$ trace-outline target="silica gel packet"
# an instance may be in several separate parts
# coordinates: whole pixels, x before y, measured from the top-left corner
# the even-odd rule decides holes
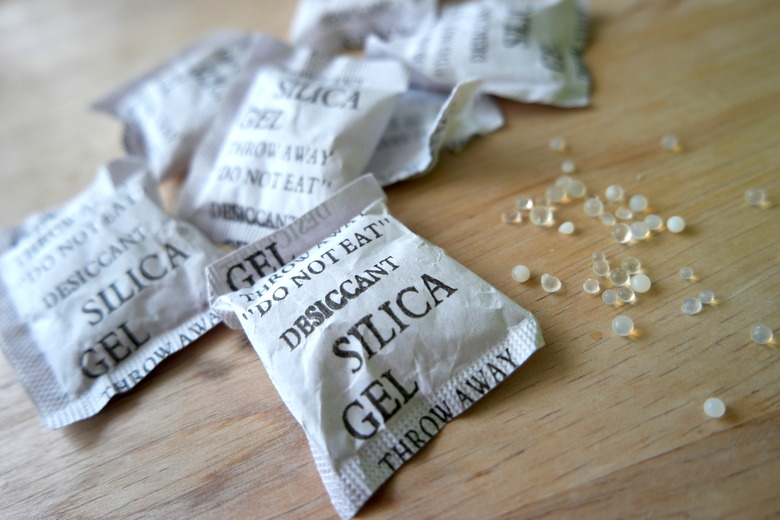
[[[231,327],[243,327],[284,402],[305,431],[318,470],[337,512],[345,519],[353,516],[380,485],[427,443],[447,423],[504,380],[543,343],[535,317],[438,248],[410,231],[388,213],[381,188],[371,175],[356,180],[300,220],[222,258],[207,269],[212,307]]]
[[[450,87],[464,80],[478,78],[483,80],[483,92],[521,102],[549,104],[564,107],[586,106],[589,102],[589,75],[581,57],[585,44],[587,25],[586,16],[578,0],[546,0],[537,2],[504,0],[486,0],[460,3],[446,6],[434,27],[409,37],[385,41],[373,36],[366,39],[366,57],[394,57],[408,64],[415,73],[411,78],[414,84]]]
[[[408,68],[394,60],[365,60],[344,56],[334,58],[305,49],[296,49],[283,64],[263,64],[237,84],[226,100],[225,107],[198,148],[181,193],[178,215],[192,222],[217,242],[235,246],[246,244],[290,223],[349,182],[362,174],[398,102],[408,85]]]
[[[167,215],[161,208],[155,181],[142,164],[135,160],[118,160],[107,165],[90,187],[20,239],[0,256],[0,331],[4,353],[37,408],[45,426],[55,429],[96,414],[114,395],[130,390],[163,360],[212,328],[220,319],[210,311],[206,294],[205,268],[223,253],[191,225]]]

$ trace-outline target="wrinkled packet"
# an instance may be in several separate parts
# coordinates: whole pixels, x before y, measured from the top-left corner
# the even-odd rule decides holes
[[[323,52],[334,52],[361,48],[368,34],[376,34],[386,39],[403,36],[409,36],[422,28],[433,24],[436,18],[437,0],[299,0],[290,26],[290,39],[295,44],[315,48]]]
[[[458,3],[444,7],[435,26],[410,37],[385,41],[373,35],[366,39],[365,52],[368,58],[394,57],[409,65],[413,69],[412,84],[438,88],[451,87],[465,79],[483,79],[483,92],[520,102],[546,104],[563,107],[578,107],[589,105],[590,77],[581,56],[586,43],[587,20],[581,0],[545,0],[537,2],[502,0],[486,0]]]
[[[410,88],[400,101],[366,169],[373,174],[383,186],[422,175],[430,171],[435,165],[442,150],[459,151],[475,136],[484,136],[497,130],[503,126],[504,118],[500,108],[494,99],[480,92],[481,80],[470,80],[457,84],[449,93],[420,88]]]
[[[300,220],[230,254],[208,268],[209,295],[213,310],[231,327],[244,329],[284,402],[305,431],[318,470],[337,512],[345,519],[353,516],[380,485],[427,443],[443,426],[504,380],[544,343],[535,317],[439,249],[412,232],[388,213],[381,188],[371,175],[356,180]]]
[[[226,101],[225,108],[199,146],[182,189],[177,214],[194,224],[216,242],[232,246],[244,245],[288,224],[362,174],[408,84],[408,69],[395,60],[364,60],[346,56],[332,57],[301,48],[291,49],[285,59],[261,63],[236,85]]]
[[[129,155],[142,158],[158,179],[180,175],[185,172],[196,144],[219,109],[228,90],[246,70],[250,50],[254,45],[271,54],[286,44],[264,34],[234,31],[218,33],[205,38],[171,58],[156,68],[123,86],[93,104],[93,108],[113,115],[124,123],[124,146]]]
[[[154,180],[141,162],[125,158],[105,165],[89,188],[30,228],[0,256],[0,336],[4,353],[37,408],[45,427],[59,428],[97,414],[114,395],[130,390],[164,359],[202,335],[220,321],[217,315],[210,311],[206,294],[205,267],[224,254],[195,228],[166,214],[162,209]]]

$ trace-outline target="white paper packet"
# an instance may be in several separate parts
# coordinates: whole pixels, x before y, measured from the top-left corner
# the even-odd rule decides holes
[[[439,249],[410,231],[388,213],[381,188],[370,174],[356,180],[300,220],[221,259],[208,268],[209,292],[212,307],[231,327],[243,327],[284,402],[305,431],[319,472],[337,512],[345,519],[353,516],[377,488],[446,424],[507,377],[544,343],[535,317]]]
[[[182,188],[177,214],[195,224],[216,242],[234,246],[244,245],[288,224],[327,198],[341,187],[362,174],[398,102],[408,85],[408,68],[394,60],[365,60],[344,56],[334,58],[299,47],[284,64],[263,64],[253,75],[243,78],[231,92],[221,113],[196,151],[190,173]]]
[[[290,39],[295,44],[315,48],[323,52],[335,52],[345,50],[362,48],[365,39],[368,34],[374,33],[386,39],[402,36],[407,36],[435,22],[437,7],[437,0],[299,0],[290,26]]]
[[[156,68],[94,103],[93,108],[112,114],[125,123],[124,145],[128,154],[142,158],[158,179],[184,174],[195,145],[218,110],[225,95],[241,74],[246,71],[247,61],[252,47],[254,54],[264,53],[271,57],[288,47],[282,42],[265,34],[234,31],[218,33],[201,40]]]
[[[59,428],[97,413],[116,394],[130,390],[165,358],[189,344],[220,321],[210,309],[206,295],[205,268],[224,253],[192,226],[166,214],[161,207],[155,181],[140,161],[124,159],[107,164],[89,188],[53,213],[46,226],[35,228],[0,256],[0,336],[4,353],[37,408],[45,427]]]
[[[427,173],[434,167],[442,149],[460,151],[472,137],[493,132],[504,126],[504,118],[500,108],[494,99],[480,92],[481,80],[469,80],[455,86],[449,93],[419,88],[410,88],[400,101],[366,169],[376,177],[380,184],[384,186]]]
[[[413,68],[412,84],[451,87],[464,79],[482,78],[484,92],[516,101],[570,107],[586,106],[589,102],[590,77],[581,58],[586,38],[587,20],[580,0],[546,0],[538,2],[503,0],[482,0],[445,6],[435,27],[407,38],[385,41],[373,36],[366,39],[366,57],[396,57]]]

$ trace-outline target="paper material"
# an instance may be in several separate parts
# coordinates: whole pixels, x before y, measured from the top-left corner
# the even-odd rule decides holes
[[[549,104],[564,107],[586,106],[589,102],[589,74],[580,57],[585,45],[587,26],[585,14],[578,0],[546,0],[538,2],[503,0],[485,0],[446,5],[435,27],[407,38],[385,41],[373,36],[367,39],[365,49],[367,58],[394,57],[409,65],[417,73],[412,76],[413,84],[437,87],[451,87],[462,81],[477,78],[483,80],[483,92],[521,102]]]
[[[242,80],[231,93],[223,112],[198,148],[190,173],[182,189],[178,214],[196,225],[215,241],[233,246],[246,244],[288,224],[362,174],[400,98],[407,88],[409,70],[395,60],[365,60],[348,57],[331,58],[305,49],[297,49],[284,62],[260,66],[253,75]]]
[[[209,290],[212,307],[231,327],[243,327],[284,402],[305,430],[315,462],[336,510],[344,518],[351,518],[380,485],[452,419],[505,379],[543,343],[538,324],[531,314],[431,244],[407,229],[387,212],[382,191],[371,175],[358,179],[296,223],[226,256],[208,268]]]
[[[220,321],[209,309],[206,297],[205,267],[223,254],[192,226],[168,216],[160,207],[154,181],[140,162],[122,159],[108,165],[89,189],[57,210],[53,217],[23,238],[0,257],[0,336],[5,354],[35,404],[46,427],[58,428],[96,414],[115,394],[131,389],[166,357],[189,344]]]

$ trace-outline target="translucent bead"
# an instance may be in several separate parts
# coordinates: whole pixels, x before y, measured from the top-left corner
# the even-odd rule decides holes
[[[608,289],[602,293],[602,300],[608,305],[615,305],[618,300],[617,291],[610,289]]]
[[[674,134],[668,134],[663,136],[660,142],[661,148],[666,151],[673,152],[677,152],[681,151],[681,146],[678,139]]]
[[[715,299],[715,295],[713,291],[709,290],[702,290],[699,294],[699,300],[704,304],[710,304],[714,303]]]
[[[631,231],[629,225],[624,223],[617,223],[612,229],[612,237],[615,242],[620,244],[624,244],[630,241],[631,235]]]
[[[750,336],[753,341],[759,344],[766,345],[772,342],[773,338],[773,332],[771,328],[765,325],[757,325],[752,327],[750,332]]]
[[[648,199],[644,195],[638,194],[632,196],[629,200],[629,207],[632,211],[637,212],[644,212],[648,205]]]
[[[553,217],[553,213],[551,209],[547,206],[534,206],[529,213],[529,218],[530,222],[536,225],[541,226],[546,226],[552,223]]]
[[[611,185],[605,189],[605,195],[608,200],[612,202],[617,202],[623,199],[624,195],[624,191],[622,187],[618,185]]]
[[[612,324],[612,328],[615,334],[622,336],[628,336],[634,331],[634,326],[633,322],[629,317],[625,316],[618,316],[613,319]]]
[[[610,271],[610,267],[608,263],[604,260],[600,260],[593,263],[592,270],[595,275],[601,277],[606,276]]]
[[[570,160],[565,160],[561,165],[561,171],[566,174],[570,174],[575,172],[576,168],[576,166],[574,162]]]
[[[606,256],[603,252],[599,251],[600,252],[596,252],[591,255],[591,258],[594,263],[600,261],[604,261],[606,260]]]
[[[526,196],[520,196],[516,201],[516,207],[520,210],[529,210],[534,207],[533,198]]]
[[[566,221],[559,226],[558,231],[563,234],[569,235],[573,233],[575,231],[575,227],[573,223],[569,221]]]
[[[726,406],[722,400],[714,397],[711,397],[704,401],[703,408],[706,415],[712,418],[719,418],[723,417],[726,411]]]
[[[685,266],[687,267],[682,267],[679,271],[679,275],[682,279],[687,280],[692,280],[695,276],[694,272],[692,268]]]
[[[694,314],[698,314],[702,309],[702,302],[697,298],[693,297],[689,297],[684,300],[682,304],[682,309],[683,313],[691,315]]]
[[[631,235],[632,239],[638,240],[642,240],[646,238],[649,234],[649,229],[646,223],[642,221],[637,221],[630,224]]]
[[[608,227],[615,225],[616,221],[615,216],[611,213],[603,213],[600,217],[602,224]]]
[[[562,285],[560,280],[556,277],[552,275],[546,273],[542,275],[541,282],[542,288],[547,292],[556,292],[561,289]]]
[[[522,216],[520,212],[515,210],[510,210],[502,212],[501,217],[502,222],[507,223],[520,223],[522,220]]]
[[[609,279],[614,286],[623,286],[627,284],[629,280],[629,275],[626,270],[621,267],[619,267],[610,271],[609,275]]]
[[[597,279],[589,278],[584,282],[583,287],[584,292],[591,294],[598,294],[600,290],[600,284]]]
[[[571,183],[573,179],[569,176],[568,175],[565,175],[558,177],[555,184],[558,186],[564,187],[564,188]]]
[[[629,220],[633,218],[633,212],[629,209],[625,207],[621,206],[615,210],[615,215],[618,219],[625,220]]]
[[[644,222],[647,224],[650,231],[659,231],[663,226],[663,220],[660,216],[653,214],[648,215],[644,218]]]
[[[549,148],[553,151],[558,152],[562,152],[566,151],[567,147],[567,143],[563,138],[557,137],[552,137],[549,142]]]
[[[638,274],[631,277],[630,284],[631,288],[638,293],[644,293],[648,291],[651,287],[651,280],[647,275],[643,274]]]
[[[603,204],[598,197],[591,197],[586,200],[583,204],[583,209],[586,215],[593,217],[596,217],[600,215],[604,209]]]
[[[766,191],[761,188],[751,188],[746,191],[744,195],[744,199],[747,204],[751,206],[761,206],[767,199],[767,195]]]
[[[549,203],[554,204],[564,201],[566,195],[565,188],[562,186],[555,185],[547,188],[545,192],[545,195]]]
[[[641,261],[634,257],[629,256],[623,259],[621,263],[621,267],[626,270],[630,274],[634,274],[638,273],[641,269]]]
[[[511,275],[514,280],[518,282],[526,282],[530,277],[530,272],[529,268],[523,265],[518,265],[512,268]]]
[[[620,287],[616,289],[616,293],[618,298],[621,302],[628,303],[635,301],[635,292],[629,287]]]
[[[587,189],[584,183],[578,180],[573,180],[565,186],[566,192],[569,197],[573,199],[577,199],[582,198],[585,196]]]
[[[682,217],[678,216],[672,216],[667,221],[666,226],[671,232],[676,233],[682,232],[685,229],[686,225],[685,221]]]

